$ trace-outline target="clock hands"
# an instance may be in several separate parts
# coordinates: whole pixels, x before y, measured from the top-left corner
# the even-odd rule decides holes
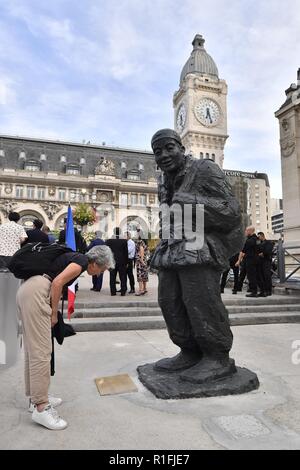
[[[207,106],[206,111],[206,119],[209,118],[211,125],[213,121],[212,120],[210,112],[210,110]]]

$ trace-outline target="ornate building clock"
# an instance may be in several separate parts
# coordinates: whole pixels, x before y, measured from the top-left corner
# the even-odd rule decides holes
[[[228,137],[227,130],[227,86],[226,81],[220,78],[218,69],[213,59],[206,51],[204,47],[205,40],[201,35],[197,34],[192,42],[193,48],[191,54],[183,68],[180,76],[179,89],[173,94],[174,120],[174,128],[180,136],[187,153],[193,155],[194,158],[208,158],[214,160],[222,169],[224,156],[224,147]]]
[[[207,98],[203,98],[195,105],[194,110],[196,117],[200,123],[207,127],[211,127],[215,126],[219,123],[221,112],[220,114],[220,109],[218,105],[214,100]]]

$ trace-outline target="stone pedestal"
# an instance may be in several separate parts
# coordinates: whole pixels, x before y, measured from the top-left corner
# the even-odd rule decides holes
[[[153,367],[154,364],[145,364],[137,368],[139,379],[145,387],[151,391],[157,398],[164,399],[176,399],[193,398],[210,397],[230,395],[246,393],[259,388],[259,381],[256,374],[245,368],[236,367],[236,372],[229,376],[216,380],[200,384],[196,384],[180,380],[180,372],[158,372]]]

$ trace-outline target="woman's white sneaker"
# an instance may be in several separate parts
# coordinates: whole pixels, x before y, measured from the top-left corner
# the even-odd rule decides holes
[[[68,425],[68,423],[60,417],[55,409],[49,404],[46,407],[42,412],[38,412],[37,408],[35,408],[32,414],[32,420],[37,423],[51,430],[61,430],[65,429]]]
[[[55,408],[61,405],[62,403],[62,399],[57,397],[49,396],[48,395],[49,404],[50,404]],[[30,399],[28,411],[32,414],[35,408],[35,406]]]

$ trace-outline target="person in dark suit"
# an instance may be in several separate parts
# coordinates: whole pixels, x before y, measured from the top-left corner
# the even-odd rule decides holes
[[[231,268],[233,270],[234,278],[234,285],[232,291],[233,294],[237,294],[238,289],[239,285],[239,268],[236,264],[238,260],[239,256],[239,253],[237,253],[229,259],[229,262],[230,268],[223,272],[222,276],[221,277],[221,283],[220,285],[221,293],[224,293],[224,289],[226,284],[228,275]]]
[[[103,273],[99,273],[101,274],[99,276],[95,275],[92,276],[92,280],[93,286],[90,290],[97,291],[95,292],[100,292],[102,287],[103,279]],[[97,231],[96,232],[96,236],[94,240],[92,240],[87,249],[87,251],[88,251],[95,246],[104,245],[105,245],[105,242],[101,239],[102,233],[103,232]]]
[[[78,230],[74,226],[74,231],[76,247],[76,251],[85,254],[87,250],[87,246],[85,241],[84,239]],[[65,217],[64,222],[64,229],[60,231],[58,243],[63,244],[65,243],[66,231],[66,226],[67,220]]]
[[[110,271],[110,290],[112,296],[116,295],[116,278],[118,272],[119,274],[121,285],[121,295],[125,297],[127,286],[127,275],[128,255],[128,251],[127,240],[120,238],[120,230],[118,226],[114,230],[114,237],[106,241],[106,245],[112,250],[115,260],[115,269]]]
[[[32,243],[36,242],[49,243],[49,239],[47,234],[42,231],[41,228],[43,227],[43,223],[40,219],[35,219],[33,222],[33,229],[27,231],[27,235],[28,237],[25,242],[26,243]]]

